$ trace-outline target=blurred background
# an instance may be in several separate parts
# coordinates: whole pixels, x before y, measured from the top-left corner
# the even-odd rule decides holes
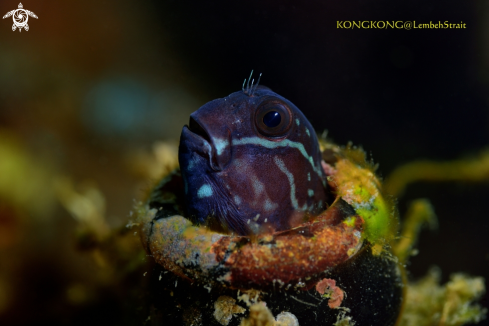
[[[385,177],[398,165],[417,159],[450,160],[474,156],[489,145],[489,3],[482,1],[389,1],[357,0],[345,2],[321,1],[160,1],[142,0],[70,1],[36,0],[23,3],[24,8],[35,13],[39,19],[29,17],[29,31],[12,31],[12,17],[0,20],[0,325],[23,325],[48,322],[52,325],[131,323],[126,310],[141,308],[140,294],[129,291],[130,287],[118,286],[115,271],[107,271],[107,258],[79,249],[84,227],[97,224],[95,239],[82,239],[86,249],[94,241],[106,239],[110,229],[125,228],[136,200],[141,200],[162,171],[161,165],[175,153],[182,126],[187,123],[189,114],[206,102],[238,90],[252,69],[263,74],[260,82],[292,101],[304,112],[318,132],[328,129],[328,136],[339,144],[360,144],[380,166],[378,172]],[[412,280],[423,276],[432,265],[440,266],[445,282],[451,273],[462,272],[489,278],[489,213],[487,208],[488,182],[412,183],[398,203],[401,217],[411,199],[429,197],[440,222],[437,231],[422,231],[417,254],[408,266]],[[337,20],[401,20],[422,23],[436,22],[465,23],[466,29],[337,29]],[[135,236],[127,242],[128,262],[135,256],[144,261]],[[18,8],[17,1],[1,0],[0,15]],[[142,274],[134,271],[133,284],[141,282]],[[489,306],[487,293],[481,304]]]

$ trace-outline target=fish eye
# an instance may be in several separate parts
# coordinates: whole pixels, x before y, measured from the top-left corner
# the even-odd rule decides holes
[[[284,104],[280,102],[276,101],[268,101],[259,105],[256,111],[255,116],[255,123],[258,131],[263,135],[267,137],[279,137],[284,136],[291,126],[292,118],[292,114],[289,108]]]
[[[265,114],[263,118],[263,122],[267,127],[272,128],[276,127],[280,124],[281,120],[282,120],[279,112],[275,111],[269,111],[269,112]]]

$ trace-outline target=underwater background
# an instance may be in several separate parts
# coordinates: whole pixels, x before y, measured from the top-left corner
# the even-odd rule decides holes
[[[335,143],[361,145],[378,166],[378,173],[385,178],[400,164],[420,159],[443,161],[475,157],[489,146],[489,4],[484,1],[352,1],[341,3],[322,1],[156,1],[142,0],[70,1],[39,0],[22,3],[39,18],[29,18],[29,31],[12,31],[12,18],[0,20],[0,325],[26,325],[49,322],[53,325],[132,323],[126,316],[144,302],[132,285],[145,276],[135,272],[130,281],[123,281],[102,257],[89,250],[91,241],[79,238],[84,225],[99,222],[100,236],[126,225],[136,200],[142,200],[162,171],[158,164],[174,156],[182,126],[187,123],[189,114],[208,101],[239,90],[252,69],[263,74],[260,82],[293,102],[308,118],[319,134],[326,130]],[[477,180],[453,182],[417,182],[409,185],[398,203],[401,217],[412,199],[429,198],[438,218],[438,229],[422,231],[418,245],[419,253],[410,259],[407,269],[412,280],[425,275],[431,266],[439,266],[444,283],[454,271],[489,278],[489,173]],[[445,22],[466,24],[463,29],[339,29],[337,21],[411,21],[415,24]],[[8,0],[0,2],[1,16],[17,7],[19,3]],[[489,297],[486,293],[480,304],[489,308]],[[130,243],[127,254],[138,251]],[[91,223],[79,216],[91,216]]]

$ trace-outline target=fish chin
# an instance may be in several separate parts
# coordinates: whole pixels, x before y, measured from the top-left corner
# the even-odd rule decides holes
[[[212,228],[214,223],[218,222],[216,228],[227,233],[233,233],[239,235],[246,235],[250,234],[250,230],[249,225],[245,222],[249,219],[239,211],[232,200],[226,196],[217,195],[214,199],[213,204],[213,210],[214,216],[208,217],[207,224]]]
[[[217,231],[225,233],[233,233],[241,235],[249,234],[249,228],[246,222],[246,218],[238,209],[234,203],[223,189],[220,182],[202,173],[198,173],[192,174],[186,174],[182,173],[189,184],[196,185],[196,187],[188,188],[186,195],[186,206],[187,214],[196,222],[200,224],[204,224]]]

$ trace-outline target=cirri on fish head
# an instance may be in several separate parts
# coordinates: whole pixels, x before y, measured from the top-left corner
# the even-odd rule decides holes
[[[307,216],[317,214],[326,207],[326,179],[321,164],[321,156],[317,137],[310,123],[299,109],[289,101],[265,87],[261,86],[251,93],[244,91],[235,92],[224,98],[214,100],[206,104],[190,115],[189,125],[183,127],[179,149],[179,163],[184,182],[186,211],[190,218],[199,223],[216,226],[239,235],[286,230],[301,224]]]

